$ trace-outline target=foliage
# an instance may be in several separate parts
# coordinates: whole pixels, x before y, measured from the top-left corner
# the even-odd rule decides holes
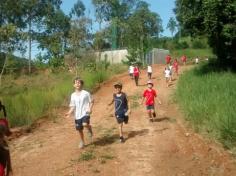
[[[235,27],[236,21],[236,5],[234,0],[202,0],[194,1],[180,0],[176,0],[176,6],[175,11],[177,19],[182,29],[184,29],[188,33],[192,35],[203,35],[201,34],[207,35],[209,44],[213,49],[214,53],[217,55],[219,60],[232,59],[236,59],[236,25]]]
[[[236,80],[235,73],[229,70],[223,70],[221,65],[215,66],[217,65],[211,63],[199,66],[181,76],[178,83],[177,94],[177,99],[186,115],[187,120],[191,121],[195,129],[206,132],[215,137],[223,143],[226,147],[230,147],[235,146],[236,142],[236,128],[235,109],[236,103],[235,99],[236,97],[235,90]]]
[[[167,30],[168,28],[171,32],[173,38],[173,34],[176,30],[177,26],[177,24],[174,18],[172,16],[169,20],[168,24],[167,25]]]

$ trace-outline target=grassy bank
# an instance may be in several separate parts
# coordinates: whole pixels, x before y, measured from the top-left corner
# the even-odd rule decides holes
[[[235,116],[236,112],[236,90],[235,92],[236,84],[236,74],[229,70],[217,69],[213,69],[213,67],[206,65],[201,65],[194,69],[187,72],[180,77],[176,94],[177,100],[186,116],[186,119],[192,122],[193,127],[197,130],[209,133],[209,134],[222,142],[226,147],[231,148],[236,145],[236,120]]]
[[[36,120],[43,116],[52,115],[52,109],[61,106],[65,100],[68,101],[69,97],[73,90],[72,81],[75,76],[69,73],[63,72],[53,73],[44,72],[29,76],[24,75],[16,78],[12,75],[4,76],[2,88],[1,86],[0,90],[1,94],[0,97],[7,110],[8,116],[11,126],[17,126],[30,125]],[[79,75],[85,80],[85,89],[90,90],[90,91],[99,83],[109,78],[113,75],[124,71],[126,67],[119,65],[113,65],[105,69],[102,68],[97,71],[79,71]]]

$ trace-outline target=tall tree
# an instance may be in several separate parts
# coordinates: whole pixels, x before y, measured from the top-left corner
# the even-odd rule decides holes
[[[177,26],[177,24],[174,18],[172,16],[169,20],[168,24],[167,25],[167,29],[169,29],[171,33],[173,39],[173,35],[176,30]]]
[[[199,0],[195,1],[181,0],[176,0],[176,6],[174,11],[181,27],[187,32],[192,35],[200,35],[204,34],[208,36],[209,43],[212,48],[214,52],[218,57],[219,60],[232,59],[236,60],[236,24],[236,5],[235,0]]]
[[[160,33],[163,29],[162,28],[160,16],[156,13],[150,11],[149,6],[146,2],[142,1],[141,2],[137,4],[136,8],[133,13],[129,18],[127,22],[127,27],[125,32],[126,44],[128,47],[130,51],[131,49],[130,53],[135,53],[132,51],[138,51],[139,55],[139,57],[143,62],[144,60],[144,56],[151,48],[151,41],[150,43],[151,38],[155,37],[159,38],[158,37]]]

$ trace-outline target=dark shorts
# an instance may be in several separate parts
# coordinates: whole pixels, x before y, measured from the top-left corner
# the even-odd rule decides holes
[[[148,110],[154,110],[154,105],[147,105],[146,108]]]
[[[124,114],[121,114],[117,115],[116,113],[115,117],[116,116],[117,123],[120,124],[124,122],[126,125],[128,123],[129,117]]]
[[[75,126],[76,130],[83,130],[83,123],[91,124],[90,123],[90,116],[85,116],[80,119],[76,119],[75,122]]]

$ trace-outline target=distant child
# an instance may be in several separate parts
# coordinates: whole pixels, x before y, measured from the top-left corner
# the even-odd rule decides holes
[[[171,56],[168,54],[165,59],[166,59],[166,63],[168,66],[171,62]]]
[[[127,124],[129,119],[128,118],[128,114],[130,111],[129,112],[128,100],[127,95],[123,92],[122,91],[122,83],[117,82],[117,83],[114,84],[115,91],[117,91],[113,94],[113,98],[112,101],[108,104],[109,106],[114,103],[115,107],[115,115],[117,122],[119,125],[119,130],[120,142],[124,142],[125,140],[123,134],[123,124]]]
[[[152,77],[152,66],[150,65],[148,65],[147,68],[148,79],[151,79]]]
[[[199,58],[197,56],[195,59],[195,64],[198,64],[199,62]]]
[[[176,58],[173,63],[173,67],[175,71],[175,72],[177,75],[178,77],[179,64]]]
[[[66,113],[66,117],[70,117],[70,116],[74,111],[75,124],[76,130],[78,130],[81,140],[79,146],[79,148],[83,148],[85,144],[84,137],[83,128],[85,127],[87,128],[92,142],[93,131],[92,133],[92,128],[90,124],[90,115],[92,111],[93,104],[93,100],[89,92],[83,90],[84,81],[78,77],[74,79],[74,85],[73,85],[75,89],[74,93],[71,94],[71,98],[69,106],[70,106],[70,108],[68,112]]]
[[[6,127],[2,125],[0,125],[0,176],[11,176],[13,175],[12,172],[11,160],[9,148],[7,143],[4,137],[6,132]]]
[[[11,133],[8,122],[7,117],[6,108],[5,107],[1,102],[0,100],[0,112],[3,111],[3,117],[0,116],[0,125],[1,125],[5,126],[6,130],[6,134],[5,132],[6,136],[12,135],[11,134]]]
[[[165,71],[164,71],[166,82],[166,87],[169,87],[169,83],[171,78],[171,74],[172,74],[170,69],[168,68],[170,67],[165,67]]]
[[[133,76],[134,72],[134,67],[132,63],[129,67],[129,74],[132,80],[133,78],[134,74]]]
[[[134,71],[134,75],[133,73],[134,77],[136,86],[138,86],[138,82],[140,73],[140,71],[137,64],[135,64]]]
[[[187,58],[184,54],[181,58],[182,61],[185,66],[186,64]]]
[[[156,117],[155,106],[155,98],[157,98],[157,93],[153,88],[153,84],[151,80],[150,79],[147,83],[148,88],[143,92],[143,96],[142,100],[140,104],[143,104],[144,98],[146,101],[145,103],[147,112],[150,122],[153,122],[155,117]],[[161,103],[161,102],[158,97],[158,101],[160,105]]]

